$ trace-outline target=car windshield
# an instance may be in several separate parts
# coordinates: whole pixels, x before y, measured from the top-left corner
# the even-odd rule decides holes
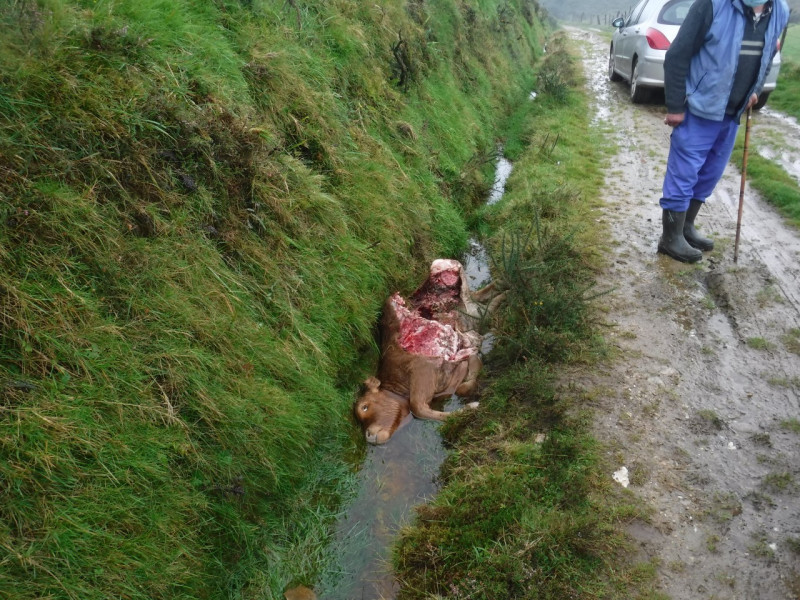
[[[659,23],[667,25],[681,25],[695,0],[673,0],[665,5],[660,14],[658,20]]]

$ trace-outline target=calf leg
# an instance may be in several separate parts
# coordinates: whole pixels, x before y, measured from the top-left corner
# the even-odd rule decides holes
[[[486,311],[490,315],[496,312],[499,306],[506,300],[507,292],[500,293],[491,300],[488,305]]]
[[[482,366],[482,361],[477,353],[470,356],[467,363],[467,372],[462,382],[455,390],[456,395],[464,397],[469,395],[474,391],[477,384],[477,378]]]
[[[439,373],[436,365],[426,361],[425,363],[416,365],[411,374],[410,381],[410,407],[413,414],[416,418],[444,421],[450,413],[432,409],[430,405],[436,394]],[[458,364],[458,368],[454,374],[457,380],[461,380],[468,369],[466,363]],[[450,395],[452,391],[441,395]]]
[[[484,303],[488,301],[492,298],[497,294],[496,290],[496,286],[495,282],[492,282],[480,289],[472,292],[471,296],[473,300],[480,303]]]
[[[452,413],[439,411],[430,408],[430,407],[427,403],[423,403],[416,408],[412,407],[412,413],[416,418],[443,421]]]

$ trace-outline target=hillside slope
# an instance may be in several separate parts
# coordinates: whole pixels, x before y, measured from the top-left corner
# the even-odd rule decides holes
[[[348,486],[349,457],[359,452],[349,411],[357,382],[374,367],[373,325],[386,292],[413,287],[431,257],[456,254],[466,242],[466,217],[483,192],[498,123],[515,104],[526,100],[543,33],[535,0],[397,1],[173,0],[28,0],[0,5],[0,565],[0,590],[14,598],[278,598],[287,585],[316,578],[337,503]]]

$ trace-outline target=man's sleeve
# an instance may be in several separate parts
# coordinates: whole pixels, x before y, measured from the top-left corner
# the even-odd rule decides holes
[[[712,0],[697,0],[690,9],[675,39],[666,53],[664,66],[665,84],[665,101],[668,113],[675,114],[683,113],[686,95],[686,81],[692,57],[698,52],[703,45],[713,19],[713,7]]]

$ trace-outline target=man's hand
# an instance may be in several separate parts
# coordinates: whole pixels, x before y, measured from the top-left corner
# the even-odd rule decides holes
[[[754,92],[751,96],[746,108],[748,110],[754,106],[758,101],[760,97],[756,94]]]
[[[685,113],[668,113],[665,118],[664,123],[671,127],[675,127],[679,125],[683,122],[685,117]]]

